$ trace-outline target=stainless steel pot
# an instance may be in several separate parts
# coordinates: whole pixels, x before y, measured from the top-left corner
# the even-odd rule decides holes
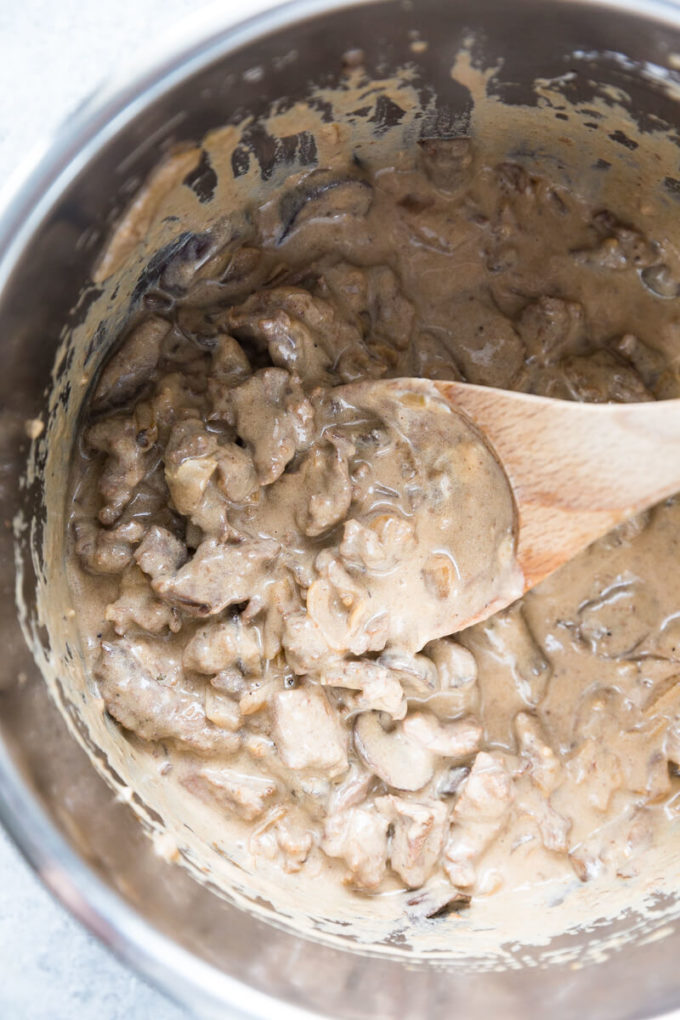
[[[25,420],[41,414],[61,327],[84,311],[72,312],[107,229],[170,139],[196,139],[231,117],[263,111],[278,95],[304,99],[310,82],[331,84],[344,52],[361,46],[369,69],[386,71],[416,59],[422,84],[437,91],[444,117],[465,115],[467,94],[449,78],[451,59],[469,28],[481,34],[488,59],[503,58],[502,99],[511,104],[536,102],[529,83],[575,70],[573,93],[589,98],[588,78],[626,89],[641,125],[653,114],[680,128],[680,105],[649,73],[650,67],[674,72],[680,50],[680,7],[670,3],[629,0],[599,4],[576,0],[396,0],[357,2],[300,0],[229,28],[217,13],[203,19],[196,37],[182,42],[121,88],[103,92],[70,122],[9,205],[0,224],[0,329],[4,358],[0,381],[0,495],[5,526],[20,508],[30,516],[43,514],[39,488],[18,488],[26,457]],[[591,1019],[655,1015],[680,1003],[679,932],[639,946],[626,945],[599,964],[578,968],[555,964],[482,974],[343,951],[303,940],[237,910],[154,853],[132,812],[115,798],[69,734],[22,637],[15,608],[15,577],[11,527],[0,527],[0,584],[4,610],[0,626],[4,661],[0,685],[0,812],[3,822],[45,882],[73,912],[124,959],[201,1015],[279,1018],[310,1016],[436,1018],[458,1012],[466,1017],[552,1015],[558,1020],[583,1013]],[[410,46],[415,29],[431,44],[415,58]],[[23,599],[32,602],[31,574],[23,576]],[[265,70],[261,77],[244,73],[255,64]],[[298,58],[287,62],[276,58],[295,50]]]

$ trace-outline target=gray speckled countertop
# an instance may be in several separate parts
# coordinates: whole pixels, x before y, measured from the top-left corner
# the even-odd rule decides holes
[[[201,5],[194,0],[117,0],[114,4],[95,0],[0,0],[0,39],[3,45],[0,66],[0,94],[4,97],[0,114],[0,186],[16,168],[105,77],[115,72],[122,55],[143,51],[141,40],[153,39]],[[84,930],[44,888],[0,829],[0,1017],[5,1020],[181,1020],[188,1015],[121,965],[94,937]],[[226,10],[234,17],[238,8],[250,14],[254,4],[245,0],[230,0]]]
[[[43,887],[5,835],[0,831],[0,1016],[5,1020],[183,1020],[187,1015],[121,965],[96,939],[83,929]]]

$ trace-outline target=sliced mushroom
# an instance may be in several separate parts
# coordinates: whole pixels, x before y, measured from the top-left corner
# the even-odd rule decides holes
[[[434,771],[434,756],[428,749],[408,737],[400,725],[389,731],[384,729],[380,720],[380,714],[376,712],[366,712],[357,717],[354,730],[355,747],[363,760],[372,771],[389,786],[396,789],[408,791],[416,791],[422,789],[432,778]]]
[[[360,692],[350,703],[351,710],[363,713],[369,710],[383,711],[395,719],[403,719],[407,711],[407,705],[398,676],[392,671],[381,664],[367,660],[334,662],[323,668],[320,678],[321,685],[344,688]]]
[[[423,654],[413,654],[400,650],[388,649],[379,656],[378,662],[396,673],[403,690],[407,697],[414,698],[427,698],[438,690],[437,670],[432,660]]]
[[[470,717],[446,723],[440,722],[434,714],[427,712],[412,712],[405,720],[403,726],[406,737],[420,744],[436,755],[452,759],[458,764],[463,762],[479,750],[483,734],[483,728],[477,719]]]
[[[365,180],[347,173],[339,174],[331,169],[317,169],[308,174],[298,185],[284,195],[279,204],[279,213],[283,229],[278,240],[283,241],[293,229],[308,220],[343,215],[362,216],[367,213],[372,202],[373,192],[371,185]]]
[[[439,690],[427,702],[427,707],[442,718],[454,718],[478,710],[479,694],[477,683],[477,664],[471,652],[450,638],[443,638],[430,643],[424,648],[424,653],[433,663],[437,673]]]

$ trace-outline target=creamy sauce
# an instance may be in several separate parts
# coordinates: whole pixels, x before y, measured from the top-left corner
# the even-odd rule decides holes
[[[589,400],[651,400],[677,386],[672,367],[640,338],[662,326],[666,306],[659,281],[673,276],[652,240],[608,211],[596,210],[516,164],[478,165],[470,138],[424,139],[410,167],[319,169],[295,177],[252,215],[253,228],[228,240],[190,242],[169,257],[146,301],[157,309],[134,324],[98,379],[76,469],[72,517],[76,603],[93,622],[82,630],[107,712],[125,729],[153,745],[188,790],[222,813],[247,822],[250,866],[263,854],[285,873],[316,874],[339,859],[345,884],[370,893],[401,886],[420,892],[410,907],[428,917],[516,883],[573,873],[583,882],[605,870],[613,880],[632,876],[680,788],[674,776],[680,756],[680,690],[674,683],[673,637],[654,637],[674,608],[675,588],[659,594],[634,565],[638,547],[652,577],[667,550],[668,509],[600,544],[548,586],[452,641],[456,619],[514,587],[514,505],[502,470],[476,433],[446,405],[398,388],[380,398],[357,380],[416,374]],[[625,550],[611,568],[610,545]]]
[[[457,766],[450,754],[432,754],[433,776],[421,791],[393,787],[377,775],[385,760],[337,727],[324,766],[287,766],[272,746],[270,692],[238,666],[253,698],[242,706],[230,676],[225,691],[183,663],[187,635],[211,624],[189,619],[165,585],[149,598],[149,575],[124,563],[138,545],[134,528],[103,540],[97,515],[107,505],[103,530],[110,536],[118,524],[115,479],[105,499],[96,491],[107,452],[85,447],[76,475],[81,555],[96,557],[84,572],[74,560],[69,595],[60,572],[64,532],[58,512],[49,516],[41,612],[55,645],[43,666],[49,684],[65,684],[68,717],[99,769],[134,790],[132,803],[163,849],[249,909],[320,938],[363,941],[375,951],[464,957],[477,967],[517,965],[513,940],[538,944],[580,924],[598,929],[586,945],[595,959],[629,936],[668,931],[675,917],[672,901],[660,912],[656,896],[677,886],[672,733],[674,652],[647,651],[673,630],[672,576],[657,577],[653,565],[673,557],[678,513],[673,502],[595,546],[509,611],[416,657],[422,669],[409,672],[395,656],[366,652],[399,679],[409,712],[402,720],[360,709],[366,689],[316,684],[350,725],[353,711],[412,748],[443,738],[430,716],[471,740],[481,722],[480,748]],[[87,344],[100,320],[129,337],[125,301],[150,255],[188,230],[212,232],[209,250],[168,261],[170,295],[149,293],[141,319],[152,323],[137,352],[150,379],[174,357],[156,320],[177,322],[184,305],[206,310],[220,303],[241,306],[274,283],[304,291],[335,309],[332,340],[353,323],[367,352],[355,351],[342,376],[320,380],[315,360],[304,391],[373,374],[458,378],[581,399],[641,399],[676,395],[677,314],[672,296],[679,259],[668,226],[668,196],[648,193],[660,165],[673,166],[677,150],[662,137],[642,135],[608,102],[593,104],[610,130],[620,125],[641,143],[632,180],[628,153],[614,154],[608,174],[594,170],[593,136],[574,113],[568,135],[541,110],[503,107],[485,92],[494,72],[477,70],[464,50],[451,74],[470,87],[475,100],[471,148],[462,145],[459,185],[444,186],[426,149],[419,155],[410,112],[392,134],[374,138],[369,116],[354,116],[366,91],[360,82],[326,98],[333,104],[334,124],[301,105],[272,117],[268,129],[279,138],[306,129],[316,138],[320,166],[353,180],[359,172],[346,154],[356,151],[372,192],[369,209],[305,218],[282,238],[279,198],[304,184],[308,168],[287,179],[280,168],[265,189],[255,162],[239,182],[231,179],[231,155],[241,143],[241,129],[227,128],[204,141],[219,182],[212,203],[203,205],[181,181],[202,156],[199,148],[181,153],[182,164],[160,170],[121,227],[99,270],[104,288],[85,325],[63,348],[72,356],[68,380],[56,380],[51,419],[38,446],[50,452],[45,480],[52,507],[60,506],[77,402],[92,380]],[[222,741],[222,749],[180,750],[176,734],[158,739],[137,691],[108,689],[109,706],[128,713],[120,730],[91,679],[102,652],[100,634],[115,647],[115,626],[127,628],[150,662],[154,644],[162,643],[165,688],[182,695],[195,740]],[[326,827],[308,811],[315,800],[331,806],[322,784],[308,783],[310,767],[326,775],[339,798],[331,807],[362,810],[368,800],[375,841],[357,840],[351,826]],[[217,358],[192,312],[179,332],[196,361],[176,359],[177,375],[198,381]],[[218,279],[220,251],[230,257],[243,243],[264,276],[229,292],[239,280]],[[645,606],[642,642],[612,651],[605,646],[608,613],[620,613],[628,635],[640,604]],[[404,833],[424,830],[447,837],[424,885],[419,885],[437,838],[414,858]],[[250,778],[264,771],[264,782],[238,801],[223,773],[238,761]],[[376,85],[405,110],[417,110],[418,100],[405,79]],[[78,622],[86,667],[60,650]],[[435,694],[412,689],[434,674],[458,680]],[[188,391],[179,377],[167,388],[165,407],[180,406]],[[184,513],[193,551],[204,530],[189,506]],[[119,560],[113,573],[92,575],[97,556]],[[609,745],[603,770],[591,762],[592,742]],[[254,195],[255,227],[227,210],[242,209]],[[151,490],[138,518],[164,514]],[[507,168],[507,153],[514,148],[535,155]],[[553,957],[573,959],[574,948],[554,940]],[[536,88],[550,103],[560,83],[539,82]],[[276,814],[293,789],[302,808]],[[261,824],[243,814],[258,807],[258,793],[266,806]],[[137,398],[134,383],[120,406],[127,417]],[[253,710],[236,730],[233,703]],[[303,680],[288,688],[277,676],[284,696],[315,685]],[[130,621],[130,609],[144,616],[146,634]],[[210,398],[199,391],[189,421]],[[113,360],[108,383],[126,374]],[[157,705],[158,673],[146,691]],[[476,792],[496,794],[483,811]],[[177,506],[157,527],[176,523]],[[67,381],[73,395],[70,404],[60,399]],[[210,646],[196,642],[193,663]],[[617,927],[601,929],[603,919],[617,917]],[[284,278],[266,277],[284,262]],[[433,786],[447,772],[448,790]],[[354,763],[345,778],[343,753]],[[367,893],[365,878],[380,881]]]

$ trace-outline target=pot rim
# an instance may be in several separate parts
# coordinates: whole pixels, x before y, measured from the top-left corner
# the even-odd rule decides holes
[[[279,29],[321,14],[368,4],[373,0],[263,0],[267,6],[245,20],[231,13],[220,0],[180,20],[176,28],[155,47],[121,69],[90,96],[19,165],[0,193],[0,294],[4,290],[28,243],[60,197],[95,153],[164,92],[234,50]],[[323,1020],[322,1015],[287,1004],[223,973],[156,929],[113,891],[69,845],[32,793],[4,742],[0,739],[0,822],[33,870],[57,900],[122,961],[176,1001],[203,1015],[225,1017],[225,1005],[235,1020]],[[676,0],[549,0],[559,5],[596,6],[622,11],[680,29],[680,3]],[[668,1020],[678,1013],[666,1013]]]

